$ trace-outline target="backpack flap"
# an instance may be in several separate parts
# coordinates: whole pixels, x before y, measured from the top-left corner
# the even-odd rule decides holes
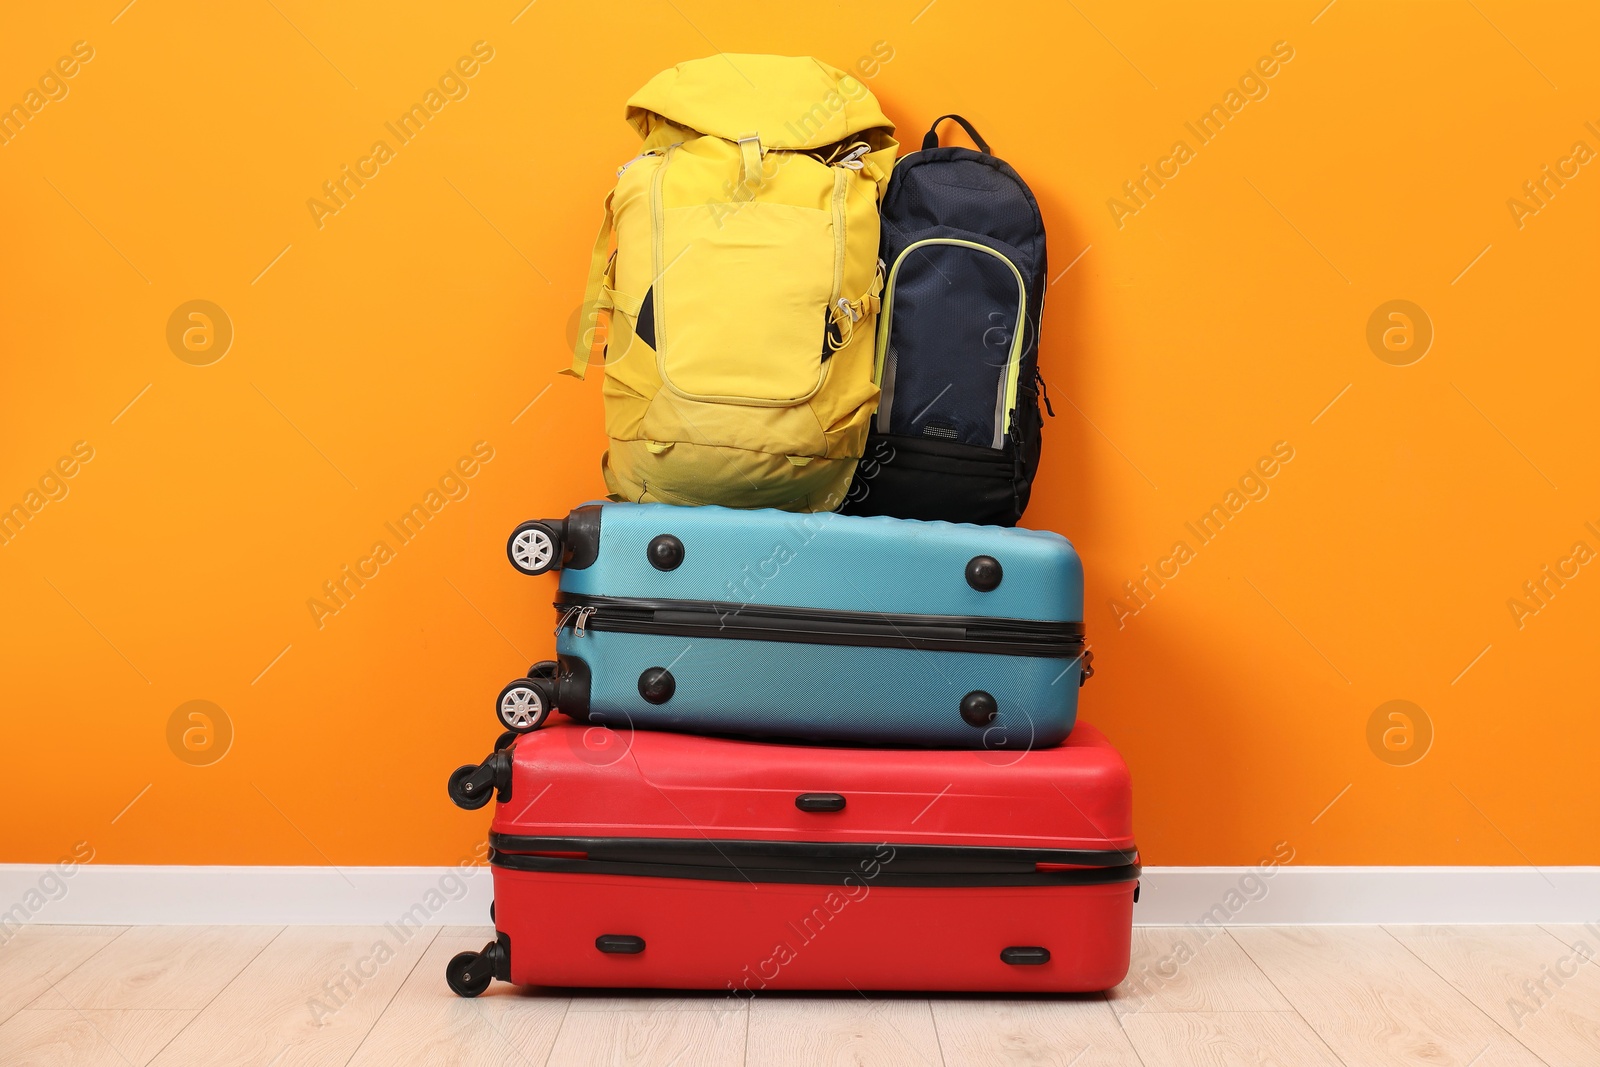
[[[667,135],[681,141],[684,129],[734,142],[757,136],[762,150],[809,151],[855,140],[864,141],[871,148],[865,159],[880,173],[880,197],[898,147],[892,136],[894,127],[866,85],[855,77],[812,58],[729,53],[685,62],[658,74],[628,101],[627,118],[648,145],[668,126]]]

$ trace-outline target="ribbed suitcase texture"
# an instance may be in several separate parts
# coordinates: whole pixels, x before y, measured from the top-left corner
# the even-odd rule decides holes
[[[1097,730],[1082,724],[1062,747],[1028,752],[881,750],[769,744],[650,731],[628,732],[566,723],[521,736],[512,747],[491,832],[497,943],[486,952],[498,977],[524,985],[719,989],[742,997],[767,989],[874,989],[1062,992],[1108,989],[1126,974],[1138,864],[1131,823],[1131,781],[1124,761]]]
[[[886,518],[646,505],[588,505],[547,526],[557,534],[561,559],[556,706],[595,724],[836,741],[1016,750],[1059,743],[1073,728],[1081,679],[1089,673],[1083,643],[1081,562],[1068,540],[1049,532]]]

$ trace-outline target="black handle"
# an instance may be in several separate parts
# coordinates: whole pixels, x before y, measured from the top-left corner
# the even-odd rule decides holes
[[[645,942],[642,938],[631,935],[608,934],[596,937],[595,946],[600,952],[610,954],[637,954],[643,952],[645,948]]]
[[[960,115],[952,114],[947,114],[935,120],[927,134],[923,138],[922,149],[927,150],[939,147],[938,134],[938,126],[947,119],[953,119],[962,127],[972,140],[984,154],[991,154],[988,144],[968,121]]]
[[[807,812],[837,812],[843,810],[846,805],[846,798],[842,795],[830,793],[809,793],[796,796],[795,805],[799,810]]]
[[[1009,965],[1020,966],[1038,966],[1048,963],[1051,957],[1048,948],[1036,946],[1012,946],[1003,949],[1000,954],[1001,961]]]

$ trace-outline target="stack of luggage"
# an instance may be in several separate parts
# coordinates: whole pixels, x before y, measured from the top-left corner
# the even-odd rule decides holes
[[[603,338],[610,499],[516,527],[507,554],[517,571],[558,572],[556,654],[502,689],[495,707],[505,730],[494,753],[451,774],[449,793],[462,808],[498,803],[490,832],[496,936],[481,952],[459,954],[446,969],[452,989],[476,996],[494,979],[543,986],[1089,992],[1114,986],[1126,974],[1139,871],[1126,763],[1094,727],[1076,722],[1079,686],[1092,674],[1083,625],[1083,572],[1073,545],[1057,534],[1017,528],[1039,463],[1043,382],[1036,368],[1046,275],[1045,234],[1036,201],[1016,173],[958,116],[945,116],[898,162],[892,126],[861,82],[812,59],[737,55],[678,65],[653,79],[628,104],[644,151],[620,170],[594,250],[586,322],[610,318]],[[979,148],[938,146],[943,118],[956,119]],[[595,359],[596,330],[582,331],[572,372],[582,377]]]

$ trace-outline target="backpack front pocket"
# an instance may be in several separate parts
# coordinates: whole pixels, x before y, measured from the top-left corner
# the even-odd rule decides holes
[[[836,250],[833,218],[828,210],[752,201],[725,205],[666,208],[658,232],[658,264],[653,284],[657,350],[661,380],[674,392],[691,400],[783,407],[804,402],[819,390],[826,372],[824,337],[827,311],[835,283]]]
[[[1026,328],[1026,285],[1013,257],[991,244],[962,238],[944,237],[914,241],[894,260],[887,283],[878,348],[878,378],[883,391],[875,427],[880,432],[999,449],[1005,445],[1009,414],[1015,409]]]

